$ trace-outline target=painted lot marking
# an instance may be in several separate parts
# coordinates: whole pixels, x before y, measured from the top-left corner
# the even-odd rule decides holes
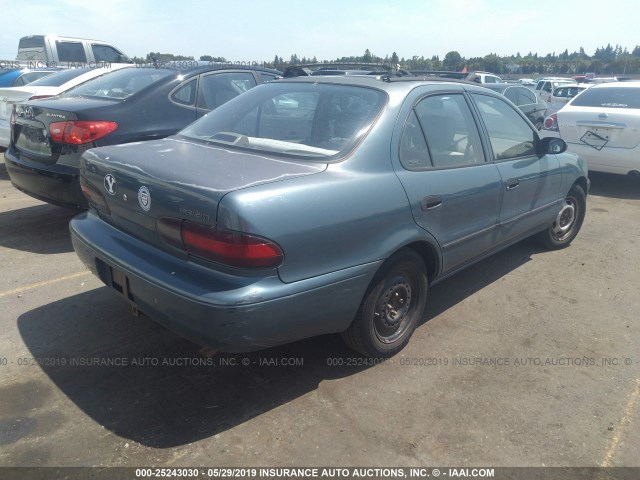
[[[0,292],[0,298],[20,293],[26,291],[38,288],[60,282],[76,278],[86,275],[92,272],[88,271],[78,272],[49,280],[28,285],[14,289],[2,292]]]
[[[613,462],[613,458],[625,432],[625,428],[631,423],[632,418],[636,413],[638,402],[640,395],[640,379],[635,379],[635,387],[624,410],[623,415],[615,429],[615,432],[606,451],[604,458],[600,464],[601,467],[611,467]]]

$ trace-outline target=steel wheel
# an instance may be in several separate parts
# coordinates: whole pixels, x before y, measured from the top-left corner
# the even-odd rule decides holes
[[[583,189],[578,185],[574,185],[569,192],[549,228],[539,234],[539,238],[545,246],[550,249],[559,249],[568,246],[578,233],[582,225],[584,219],[586,208],[586,196]]]
[[[357,314],[351,325],[342,335],[348,345],[364,355],[372,357],[389,357],[400,351],[408,342],[424,312],[427,292],[427,275],[423,260],[414,250],[402,249],[387,260],[374,277]]]

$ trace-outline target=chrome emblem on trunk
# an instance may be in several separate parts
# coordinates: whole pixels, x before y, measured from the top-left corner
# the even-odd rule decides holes
[[[115,195],[115,194],[117,190],[117,183],[115,177],[111,174],[109,174],[104,177],[104,186],[107,192],[111,195]]]
[[[151,205],[151,201],[149,189],[145,186],[141,186],[138,191],[138,200],[139,204],[144,211],[149,211]]]

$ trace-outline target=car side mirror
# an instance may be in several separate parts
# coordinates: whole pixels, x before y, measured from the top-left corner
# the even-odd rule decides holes
[[[562,153],[567,150],[567,144],[563,139],[555,137],[545,137],[540,140],[538,152],[542,155],[546,155],[549,154],[553,155]]]

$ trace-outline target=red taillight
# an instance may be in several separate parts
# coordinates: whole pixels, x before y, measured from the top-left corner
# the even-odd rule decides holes
[[[186,250],[189,254],[237,268],[275,268],[283,262],[283,253],[279,246],[269,240],[240,232],[221,229],[188,221],[182,221],[171,218],[162,218],[157,221],[157,229],[163,240],[174,247]]]
[[[49,129],[52,140],[57,143],[63,143],[79,145],[91,142],[105,136],[117,129],[118,124],[114,122],[104,121],[68,121],[64,122],[55,122],[50,124]]]
[[[31,97],[27,100],[34,100],[48,98],[52,97],[54,95],[36,95]]]
[[[546,118],[543,125],[543,129],[547,130],[558,131],[557,119],[557,115],[556,114],[552,114]]]

